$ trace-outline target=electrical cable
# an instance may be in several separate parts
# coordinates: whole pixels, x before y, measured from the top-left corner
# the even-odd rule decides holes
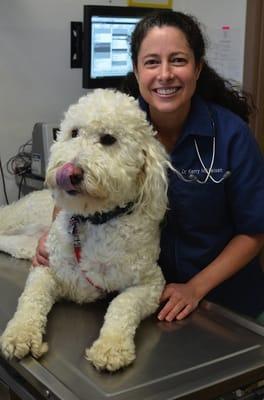
[[[18,199],[20,199],[23,185],[25,182],[26,175],[31,172],[31,161],[32,139],[30,139],[24,144],[19,147],[17,154],[9,159],[6,164],[6,168],[9,174],[17,176],[20,176],[21,178],[18,184]]]
[[[0,156],[0,170],[2,181],[2,182],[4,193],[5,200],[7,205],[9,204],[8,196],[7,195],[6,186],[4,174],[1,158]]]
[[[24,144],[20,146],[16,155],[10,158],[7,162],[6,167],[9,174],[14,175],[22,175],[22,174],[30,172],[31,168],[31,158],[32,140],[29,140]],[[28,151],[26,151],[27,147],[30,147]]]
[[[21,178],[19,184],[18,197],[18,201],[21,197],[23,183],[27,182],[26,181],[26,179],[24,175],[21,175]]]

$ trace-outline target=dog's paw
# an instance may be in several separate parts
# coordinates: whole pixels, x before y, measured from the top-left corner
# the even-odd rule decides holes
[[[26,356],[30,352],[32,353],[33,357],[38,358],[48,351],[48,347],[47,343],[43,343],[42,339],[42,335],[41,331],[37,328],[31,325],[20,323],[19,322],[15,323],[11,321],[12,323],[6,329],[0,339],[0,345],[2,353],[6,359],[11,359],[14,357],[20,359]]]
[[[102,338],[100,338],[95,341],[90,349],[86,349],[85,354],[87,359],[92,362],[95,367],[99,370],[107,370],[112,372],[117,370],[123,367],[127,366],[133,362],[135,358],[135,346],[133,341],[123,337],[117,336],[105,336]]]

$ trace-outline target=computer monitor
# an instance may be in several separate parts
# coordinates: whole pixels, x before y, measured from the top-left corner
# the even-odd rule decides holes
[[[145,15],[153,11],[151,8],[135,7],[99,6],[92,6],[84,5],[84,12],[83,52],[83,87],[88,89],[101,87],[102,88],[111,87],[116,88],[127,73],[132,70],[132,66],[130,54],[130,37],[138,21]]]

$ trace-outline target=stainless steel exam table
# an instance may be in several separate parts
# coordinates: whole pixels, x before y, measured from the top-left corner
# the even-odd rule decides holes
[[[184,321],[170,323],[160,322],[153,316],[142,322],[136,334],[137,358],[133,365],[119,372],[112,374],[106,372],[100,373],[84,358],[84,349],[92,343],[98,335],[107,305],[107,300],[82,306],[65,301],[55,305],[48,318],[47,337],[49,352],[38,361],[29,356],[21,361],[14,360],[9,363],[0,356],[0,379],[22,400],[44,399],[77,400],[134,400],[213,399],[224,393],[228,393],[235,389],[264,379],[264,328],[250,321],[210,303],[203,302],[197,311]],[[22,291],[28,271],[29,262],[17,260],[0,252],[0,332],[2,332],[7,322],[15,311],[18,297]]]

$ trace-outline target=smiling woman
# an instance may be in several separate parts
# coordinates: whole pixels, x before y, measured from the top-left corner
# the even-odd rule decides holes
[[[124,83],[123,90],[139,98],[139,104],[156,130],[156,136],[170,154],[172,163],[175,170],[169,174],[169,209],[162,233],[160,263],[168,283],[161,298],[163,304],[158,319],[170,321],[184,318],[196,308],[200,300],[205,297],[239,312],[256,317],[264,310],[264,275],[261,269],[258,255],[264,243],[264,162],[263,157],[247,125],[251,111],[251,107],[245,94],[236,90],[210,67],[205,58],[205,43],[198,23],[193,17],[179,12],[159,11],[144,17],[137,25],[132,35],[131,50],[134,72]]]
[[[155,127],[160,131],[164,122],[163,113],[166,113],[166,127],[170,123],[173,128],[173,132],[176,139],[181,130],[181,126],[189,112],[191,104],[191,99],[194,93],[196,86],[196,82],[199,76],[201,69],[201,62],[196,66],[194,55],[182,31],[176,28],[167,26],[153,28],[143,40],[138,54],[137,65],[135,65],[135,72],[139,85],[139,89],[142,96],[148,104],[152,122]],[[168,130],[164,130],[165,135]]]

